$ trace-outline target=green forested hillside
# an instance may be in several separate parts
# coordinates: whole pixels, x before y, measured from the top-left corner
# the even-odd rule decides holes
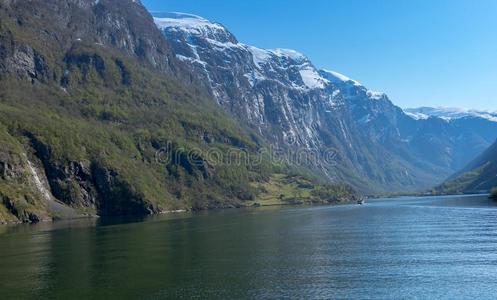
[[[50,1],[33,3],[38,14],[25,13],[28,8],[14,2],[0,4],[0,221],[31,221],[78,216],[84,214],[114,215],[158,213],[178,209],[201,209],[252,205],[260,193],[254,183],[269,182],[275,172],[284,173],[290,167],[274,164],[257,154],[264,145],[255,133],[238,125],[211,100],[191,84],[178,83],[188,74],[180,74],[181,68],[167,54],[167,46],[144,47],[152,42],[143,38],[143,32],[157,30],[151,21],[133,19],[133,10],[143,13],[132,1],[101,1],[98,5],[91,1]],[[116,25],[107,18],[122,19],[123,10],[130,20],[147,23],[138,28],[129,21],[126,28],[112,29]],[[158,58],[169,60],[167,66],[155,62]],[[76,23],[71,18],[71,11],[82,19]],[[67,5],[68,11],[56,9],[61,4]],[[345,189],[343,195],[353,195],[352,191]],[[107,11],[110,17],[98,18]]]

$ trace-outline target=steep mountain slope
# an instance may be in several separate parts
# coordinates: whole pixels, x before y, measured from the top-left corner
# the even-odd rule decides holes
[[[147,214],[180,209],[196,209],[243,206],[254,203],[258,194],[266,192],[256,187],[272,178],[275,172],[286,173],[285,164],[273,165],[257,152],[264,142],[247,128],[240,126],[211,99],[192,85],[184,86],[181,82],[195,82],[194,76],[176,58],[145,8],[136,0],[62,0],[26,1],[8,0],[0,3],[0,222],[28,222],[93,214],[106,215]],[[338,201],[352,194],[351,189],[339,187],[323,187],[326,199],[318,195],[322,187],[306,179],[309,201]],[[305,179],[297,176],[288,176],[279,181],[291,185]],[[233,156],[242,158],[232,164]]]
[[[483,153],[463,169],[452,176],[442,185],[434,189],[434,192],[439,193],[478,193],[490,191],[493,187],[497,187],[497,141]]]
[[[497,136],[497,122],[483,120],[485,126],[473,126],[466,120],[459,122],[450,122],[439,117],[418,118],[393,105],[386,95],[371,91],[359,83],[335,72],[319,70],[302,54],[292,50],[282,49],[267,50],[243,44],[222,25],[197,16],[177,13],[156,14],[155,22],[171,45],[176,57],[189,65],[193,72],[198,75],[224,109],[262,134],[273,147],[291,157],[296,153],[314,153],[316,160],[306,163],[307,167],[322,174],[331,180],[348,182],[365,191],[404,191],[425,188],[442,181],[488,147]],[[479,143],[463,143],[468,138]],[[327,159],[330,152],[334,153],[331,161]]]

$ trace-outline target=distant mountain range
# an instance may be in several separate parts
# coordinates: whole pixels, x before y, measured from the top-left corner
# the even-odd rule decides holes
[[[193,73],[200,77],[211,94],[226,111],[263,135],[270,144],[293,151],[314,151],[319,153],[326,149],[336,149],[338,156],[336,162],[330,163],[322,159],[306,167],[332,180],[349,182],[358,189],[368,192],[395,191],[409,191],[427,188],[441,182],[446,178],[463,167],[492,144],[497,137],[497,123],[493,113],[427,108],[403,110],[393,104],[386,94],[369,90],[358,82],[334,71],[319,70],[305,55],[293,50],[283,49],[263,49],[240,43],[232,33],[222,25],[194,15],[178,13],[155,14],[155,23],[171,45],[176,57],[189,65]]]
[[[443,107],[422,107],[416,108],[404,109],[404,112],[410,116],[416,119],[427,119],[433,117],[440,118],[449,121],[465,118],[469,118],[484,119],[488,120],[492,122],[497,122],[497,112],[488,111],[472,110],[459,108]]]

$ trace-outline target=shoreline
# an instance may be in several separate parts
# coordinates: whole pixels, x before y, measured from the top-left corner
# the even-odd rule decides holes
[[[183,209],[167,210],[152,214],[142,215],[131,215],[111,216],[118,218],[149,217],[165,215],[171,215],[185,213],[190,213],[206,211],[212,211],[234,209],[261,208],[266,207],[277,207],[279,206],[284,207],[293,206],[297,207],[302,206],[337,206],[342,205],[353,204],[357,201],[356,200],[352,200],[341,202],[319,202],[311,203],[313,202],[291,203],[287,202],[273,203],[266,203],[266,204],[254,201],[253,203],[241,206],[225,207],[212,208],[193,210],[195,209]],[[85,215],[72,218],[59,218],[45,219],[38,222],[28,222],[16,221],[12,222],[4,221],[0,221],[0,226],[26,225],[30,225],[54,223],[65,221],[106,218],[105,216],[93,215]],[[434,195],[410,195],[388,196],[376,196],[378,197],[369,196],[369,199],[394,199],[396,198],[401,199],[406,197],[419,198],[436,197],[473,196],[480,196],[491,195],[488,193],[479,194],[471,193],[469,194]],[[497,201],[497,199],[489,197],[490,200]]]
[[[356,200],[349,200],[351,201],[339,202],[319,202],[313,203],[309,202],[293,203],[286,202],[276,203],[268,203],[266,204],[258,202],[254,202],[246,205],[239,206],[198,209],[184,209],[166,210],[151,214],[139,215],[141,214],[134,215],[130,215],[110,216],[118,218],[149,217],[165,215],[171,215],[185,213],[190,213],[208,211],[212,211],[234,209],[242,209],[255,208],[285,206],[312,206],[323,205],[330,206],[348,204],[353,204]],[[6,221],[0,221],[0,226],[19,225],[30,225],[54,223],[64,221],[109,218],[105,216],[87,214],[71,218],[59,218],[55,217],[51,219],[43,219],[38,222]]]

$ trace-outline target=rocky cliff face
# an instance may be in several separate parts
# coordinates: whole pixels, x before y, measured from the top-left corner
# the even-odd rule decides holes
[[[307,166],[332,180],[345,181],[365,191],[403,191],[424,188],[441,181],[462,166],[487,147],[497,135],[497,123],[491,120],[479,118],[459,118],[449,121],[438,116],[420,118],[395,106],[385,94],[371,91],[356,81],[336,72],[319,70],[302,54],[292,50],[280,49],[268,50],[242,44],[223,26],[200,17],[186,14],[167,13],[156,15],[155,21],[171,46],[177,58],[188,64],[193,72],[199,76],[223,108],[261,133],[273,146],[293,152],[306,152],[318,153],[318,159]],[[324,159],[325,152],[330,150],[336,153],[332,162]],[[474,140],[480,140],[477,145],[462,142],[469,136]],[[488,134],[488,128],[494,129],[493,134]]]
[[[103,47],[108,46],[119,49],[125,53],[136,56],[157,68],[166,70],[171,67],[170,52],[168,45],[160,36],[158,31],[153,29],[153,19],[139,1],[127,0],[118,1],[106,0],[97,1],[89,0],[58,0],[36,1],[11,0],[0,3],[4,18],[1,20],[6,26],[10,23],[15,23],[20,31],[27,27],[43,41],[43,45],[54,51],[55,55],[63,50],[70,49],[76,43],[92,43]],[[16,32],[6,31],[2,36],[2,70],[32,77],[52,76],[52,70],[47,70],[45,65],[52,57],[44,57],[33,47],[41,45],[29,45],[18,43]]]
[[[5,130],[3,126],[0,129],[0,139],[1,143],[0,152],[0,223],[5,222],[35,222],[66,218],[74,218],[83,215],[54,197],[47,179],[44,168],[36,157],[27,152],[25,147]]]

